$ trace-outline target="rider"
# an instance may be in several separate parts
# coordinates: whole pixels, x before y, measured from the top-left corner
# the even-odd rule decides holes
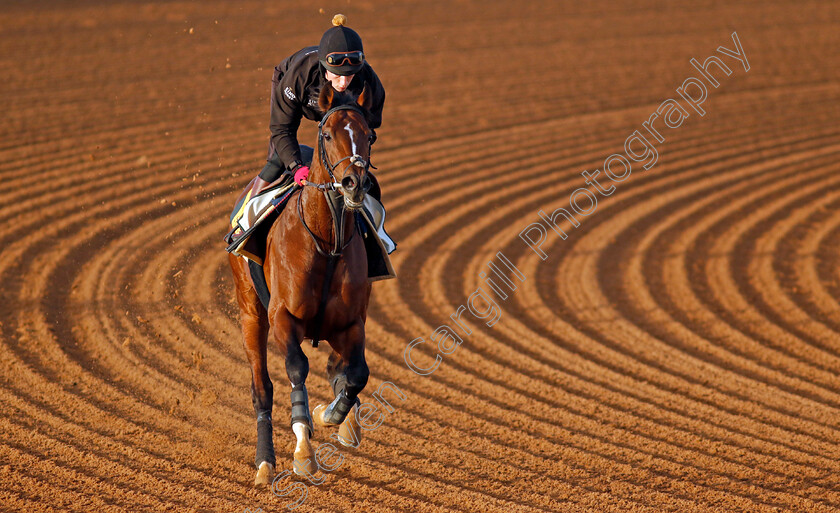
[[[297,140],[297,131],[302,117],[319,122],[325,113],[320,110],[318,100],[321,88],[329,82],[337,92],[349,91],[358,96],[365,87],[372,100],[368,122],[372,131],[380,126],[385,94],[382,84],[370,65],[366,62],[361,37],[353,30],[344,26],[347,21],[345,15],[339,14],[332,19],[333,26],[324,33],[318,46],[306,47],[287,58],[276,67],[273,74],[270,113],[270,128],[271,132],[267,163],[257,177],[253,179],[240,196],[231,221],[234,229],[248,200],[273,184],[286,183],[293,177],[295,182],[300,185],[307,179],[312,155],[312,148],[301,147]],[[379,188],[374,176],[368,172],[372,182],[369,194],[379,199]],[[238,234],[231,234],[231,240],[236,238]],[[375,131],[370,144],[376,139]]]

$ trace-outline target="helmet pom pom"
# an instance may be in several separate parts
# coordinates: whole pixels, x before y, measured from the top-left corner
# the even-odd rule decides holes
[[[347,18],[345,15],[341,14],[336,14],[333,18],[331,23],[335,26],[344,26],[347,22]]]

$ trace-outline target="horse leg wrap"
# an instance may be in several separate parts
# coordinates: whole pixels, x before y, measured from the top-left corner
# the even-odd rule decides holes
[[[347,380],[346,376],[343,372],[333,377],[331,381],[331,385],[334,392],[334,396],[337,397],[341,391],[345,390]]]
[[[341,424],[345,419],[348,413],[354,405],[360,402],[358,398],[352,399],[348,398],[344,389],[342,388],[333,401],[326,409],[323,416],[325,423],[336,425]]]
[[[255,459],[255,466],[259,469],[261,462],[267,462],[276,467],[276,461],[273,443],[273,431],[270,411],[265,410],[259,412],[257,416],[257,443]]]
[[[307,425],[309,429],[310,437],[314,434],[313,423],[309,409],[308,396],[305,384],[299,384],[301,385],[294,386],[291,392],[291,401],[292,405],[291,410],[291,426],[296,422],[301,422]]]

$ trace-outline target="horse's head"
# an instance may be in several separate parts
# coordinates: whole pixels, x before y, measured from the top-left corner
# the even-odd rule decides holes
[[[373,133],[369,127],[367,119],[371,101],[366,89],[355,99],[349,94],[336,91],[328,82],[323,88],[319,98],[319,107],[326,113],[319,126],[318,146],[317,150],[320,164],[330,175],[332,179],[340,182],[346,209],[360,209],[365,195],[371,142]]]

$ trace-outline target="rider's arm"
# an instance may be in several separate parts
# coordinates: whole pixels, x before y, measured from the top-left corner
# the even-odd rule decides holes
[[[302,116],[302,109],[300,95],[304,89],[297,84],[299,78],[291,73],[286,73],[274,89],[271,100],[270,119],[271,142],[281,162],[288,168],[296,167],[295,163],[301,162],[301,153],[299,144],[297,140],[297,132]]]
[[[382,121],[382,114],[385,98],[385,90],[378,77],[370,68],[371,78],[369,82],[373,99],[370,111],[369,127],[373,129],[380,128]]]

